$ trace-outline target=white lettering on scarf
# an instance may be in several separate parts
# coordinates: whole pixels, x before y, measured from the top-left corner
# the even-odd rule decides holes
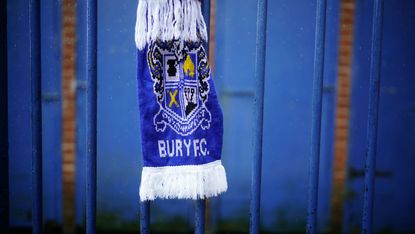
[[[185,156],[189,157],[191,152],[193,152],[194,157],[205,156],[209,155],[209,151],[207,147],[207,141],[204,137],[200,139],[190,139],[188,140],[184,139],[162,140],[158,140],[158,145],[159,155],[161,158],[168,157],[180,157]]]

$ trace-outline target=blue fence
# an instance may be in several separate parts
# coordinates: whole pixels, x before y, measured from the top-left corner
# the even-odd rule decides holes
[[[32,201],[33,225],[33,233],[38,234],[42,234],[43,219],[43,204],[42,165],[42,116],[41,93],[41,33],[40,29],[41,21],[41,14],[40,1],[34,0],[29,2],[29,27],[30,43],[29,47],[30,51],[30,68],[31,90],[31,116],[32,138],[32,189],[33,197]]]
[[[0,75],[0,139],[8,139],[8,88],[7,65],[7,4],[3,0],[0,4],[0,35],[2,35],[0,38],[0,70],[2,71]],[[8,152],[8,140],[0,140],[0,197],[4,200],[8,200],[0,202],[0,229],[8,233],[9,227],[9,208],[10,210],[8,199],[9,201],[9,180],[8,169],[9,165]]]
[[[85,139],[87,151],[85,160],[86,166],[86,229],[89,234],[96,233],[97,205],[97,145],[98,137],[97,133],[98,105],[97,78],[99,19],[97,15],[98,7],[96,0],[88,0],[85,4],[86,27],[84,32],[86,47],[80,50],[87,49],[86,57],[79,56],[80,60],[85,59],[86,65],[86,79],[79,78],[78,89],[86,91],[86,118],[84,122],[87,128]],[[41,6],[39,0],[30,0],[28,13],[30,38],[29,48],[31,90],[31,101],[30,105],[32,136],[31,140],[32,170],[32,184],[33,192],[32,217],[33,233],[42,233],[43,218],[43,204],[42,149],[42,98],[41,91],[43,78],[41,51]],[[327,0],[316,0],[315,28],[314,65],[311,118],[312,123],[309,159],[309,171],[307,213],[307,222],[304,227],[308,233],[316,233],[318,217],[319,172],[322,138],[323,103],[325,60],[325,43]],[[264,102],[266,81],[267,41],[267,29],[273,25],[267,23],[267,7],[270,3],[265,0],[257,0],[257,21],[255,63],[255,89],[253,93],[254,109],[254,124],[250,210],[250,233],[259,233],[261,221],[260,216],[262,165],[264,125],[264,113],[266,106]],[[378,128],[378,121],[382,46],[383,0],[374,0],[373,9],[370,67],[369,97],[367,123],[367,154],[365,167],[364,193],[362,219],[361,224],[363,233],[372,233],[376,168],[376,156]],[[206,201],[198,199],[195,203],[195,233],[204,233],[205,227]],[[150,233],[150,201],[140,204],[140,226],[141,233]],[[1,216],[0,229],[7,230],[9,221],[9,199],[2,199],[0,206]],[[1,165],[9,165],[7,137],[2,137],[0,153]],[[2,194],[9,195],[8,173],[2,173],[1,178]],[[210,0],[203,0],[203,12],[206,22],[210,22]],[[1,103],[7,103],[8,92],[7,88],[0,93]],[[6,48],[2,47],[0,63],[4,65],[7,58]],[[8,122],[7,110],[1,112],[0,123]],[[1,87],[8,87],[7,76],[1,77]],[[5,13],[6,5],[1,5],[2,17]],[[237,93],[251,97],[250,91]],[[2,24],[8,22],[1,19]],[[6,167],[2,172],[10,170]],[[78,62],[80,68],[83,64]],[[77,180],[83,179],[81,175]],[[6,44],[1,41],[0,45]],[[223,89],[222,94],[227,92]],[[83,124],[77,127],[82,128]]]
[[[369,103],[369,107],[367,129],[367,151],[365,169],[365,181],[363,215],[362,229],[362,233],[372,233],[373,211],[375,171],[376,165],[376,159],[378,123],[379,94],[380,84],[381,54],[383,5],[383,0],[376,0],[374,4],[373,20],[372,43],[371,55],[370,78]]]
[[[97,180],[97,81],[97,35],[97,0],[89,0],[86,5],[87,13],[87,29],[86,33],[87,51],[86,61],[87,65],[87,87],[86,91],[87,99],[86,110],[87,114],[86,121],[87,156],[86,160],[87,176],[86,175],[87,183],[86,206],[86,230],[87,234],[91,234],[96,233],[96,212]]]
[[[254,151],[252,167],[251,192],[250,221],[250,233],[259,233],[260,227],[260,208],[261,186],[262,158],[263,121],[264,105],[265,68],[266,52],[266,39],[267,17],[267,0],[259,0],[257,8],[257,27],[256,38],[255,69],[255,81],[256,85],[254,96],[254,104],[257,108],[254,112],[254,119],[255,123],[253,131],[254,131],[254,136],[253,143]]]

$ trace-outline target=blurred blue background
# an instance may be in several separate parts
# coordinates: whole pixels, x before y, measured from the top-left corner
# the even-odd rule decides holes
[[[262,230],[269,232],[304,232],[307,200],[308,157],[310,149],[311,107],[315,19],[315,1],[301,0],[269,0],[268,5],[267,54],[266,68],[261,217]],[[103,230],[138,230],[139,202],[138,192],[140,180],[141,160],[136,74],[136,51],[134,43],[134,32],[136,1],[99,0],[98,5],[98,229]],[[377,232],[388,233],[415,233],[415,30],[415,0],[385,0],[378,143],[374,225]],[[256,18],[256,0],[217,0],[215,6],[214,49],[213,73],[224,114],[224,134],[223,163],[227,171],[229,188],[225,195],[209,200],[207,224],[211,232],[249,232],[250,175],[252,158],[254,73]],[[28,2],[23,0],[8,0],[8,5],[9,149],[10,199],[11,227],[29,227],[31,223],[31,179],[30,87],[29,74]],[[42,68],[44,159],[44,220],[49,223],[62,224],[62,93],[62,63],[61,44],[62,28],[61,1],[42,0]],[[349,133],[346,193],[344,200],[343,233],[352,233],[359,230],[363,197],[363,177],[361,173],[364,168],[368,91],[372,1],[355,1],[354,40],[352,52]],[[318,221],[320,232],[330,232],[334,150],[336,97],[339,56],[340,0],[329,0],[327,12],[323,107],[323,114]],[[86,7],[84,1],[77,1],[76,10],[76,113],[77,132],[76,175],[76,224],[83,229],[85,215],[85,100]],[[151,205],[151,219],[153,231],[186,232],[193,230],[193,201],[158,200]]]

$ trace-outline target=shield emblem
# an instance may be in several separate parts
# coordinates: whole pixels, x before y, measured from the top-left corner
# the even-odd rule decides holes
[[[197,57],[195,53],[187,53],[182,61],[178,61],[174,54],[164,54],[163,58],[164,64],[164,82],[165,86],[164,93],[164,108],[181,121],[185,122],[196,113],[200,105],[199,91],[198,86],[198,76],[196,67],[197,61]]]
[[[182,136],[186,136],[190,134],[200,127],[203,130],[209,129],[211,120],[211,113],[206,107],[206,103],[209,91],[209,86],[210,70],[208,65],[205,51],[200,43],[173,41],[156,41],[150,45],[148,53],[148,63],[151,73],[153,82],[153,90],[160,108],[154,115],[153,120],[156,131],[165,131],[167,126]]]

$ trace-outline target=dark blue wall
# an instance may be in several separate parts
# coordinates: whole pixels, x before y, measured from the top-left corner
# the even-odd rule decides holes
[[[402,232],[415,232],[415,186],[414,182],[415,174],[413,168],[415,164],[415,78],[415,49],[414,45],[415,37],[415,2],[410,0],[402,0],[398,1],[386,0],[384,8],[384,25],[382,49],[381,84],[377,157],[377,174],[374,213],[374,224],[377,231],[385,231],[390,230]],[[369,63],[370,55],[371,37],[372,7],[373,1],[358,1],[356,7],[355,43],[353,61],[351,113],[349,156],[349,178],[345,220],[347,232],[358,229],[361,224],[363,181],[362,173],[364,167],[368,97]]]
[[[307,194],[308,156],[310,151],[311,101],[314,43],[315,15],[315,1],[290,1],[268,1],[267,67],[266,72],[265,95],[264,143],[261,218],[264,228],[273,231],[303,231],[305,226]],[[225,119],[225,136],[223,156],[229,179],[229,190],[221,199],[221,219],[237,223],[244,222],[243,230],[247,231],[248,219],[250,179],[253,128],[252,117],[253,106],[255,40],[256,24],[256,1],[250,0],[236,6],[233,0],[217,1],[215,73],[220,87]],[[319,215],[321,228],[324,229],[328,220],[330,194],[334,96],[333,90],[336,74],[338,19],[339,5],[338,1],[329,1],[327,20],[324,108],[322,138],[323,142],[321,164],[320,196]]]
[[[9,149],[10,159],[9,165],[10,175],[10,213],[11,217],[10,222],[12,226],[26,226],[31,224],[31,147],[30,106],[30,80],[29,43],[28,1],[19,0],[7,1],[8,7],[8,60],[9,118],[9,139],[10,145]],[[43,119],[43,156],[44,160],[43,165],[44,175],[43,179],[44,199],[44,220],[61,222],[61,203],[61,106],[60,95],[61,91],[60,82],[61,78],[60,47],[61,24],[60,15],[60,1],[44,0],[41,6],[42,42],[42,97]]]
[[[99,1],[98,8],[98,95],[98,178],[98,214],[116,216],[120,219],[137,222],[139,173],[141,152],[139,147],[138,108],[136,89],[136,54],[132,31],[135,24],[135,1],[123,2],[106,1]]]
[[[28,34],[28,4],[24,1],[8,1],[8,58],[9,62],[8,66],[9,74],[9,138],[10,146],[9,150],[10,160],[9,164],[10,176],[10,205],[11,225],[21,225],[28,224],[31,220],[31,187],[31,167],[30,108],[30,89],[29,68],[28,51],[29,53]]]

